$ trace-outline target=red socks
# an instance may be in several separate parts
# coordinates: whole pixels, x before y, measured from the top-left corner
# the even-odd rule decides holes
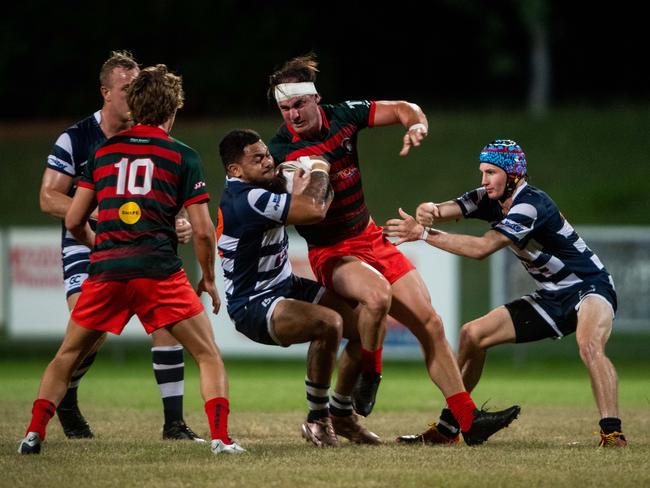
[[[41,440],[45,440],[46,428],[48,423],[55,413],[56,407],[53,403],[45,399],[38,399],[34,401],[32,411],[32,418],[26,432],[37,432],[39,435]]]
[[[476,407],[468,392],[465,391],[446,398],[447,404],[452,413],[458,422],[462,432],[466,432],[470,429],[474,419],[475,418],[474,411]]]
[[[370,372],[381,373],[382,371],[382,359],[383,347],[373,351],[369,351],[365,349],[361,348],[361,358],[362,372],[366,373]]]
[[[208,417],[212,439],[219,439],[228,444],[232,443],[228,435],[228,426],[229,402],[227,398],[220,397],[216,397],[205,402],[205,411]]]

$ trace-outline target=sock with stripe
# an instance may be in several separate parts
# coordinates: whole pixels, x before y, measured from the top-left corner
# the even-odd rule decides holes
[[[45,440],[47,424],[53,416],[56,410],[56,406],[48,400],[44,399],[38,399],[34,401],[32,411],[32,418],[25,435],[29,432],[37,432],[42,440]]]
[[[361,348],[361,362],[362,372],[367,373],[369,372],[380,373],[382,372],[382,359],[383,347],[375,351],[371,351]]]
[[[330,413],[335,416],[342,417],[351,415],[353,412],[352,397],[350,396],[343,395],[335,391],[334,391],[331,397],[330,402]]]
[[[229,438],[228,429],[229,402],[227,398],[221,397],[216,397],[205,402],[205,411],[208,417],[211,435],[211,440],[218,439],[223,441],[227,444],[232,444],[232,440]]]
[[[95,360],[97,354],[96,352],[87,356],[73,373],[65,395],[57,407],[63,409],[69,409],[74,408],[77,404],[77,391],[81,380]]]
[[[312,422],[328,416],[330,411],[329,406],[329,385],[321,385],[313,382],[306,378],[305,380],[306,392],[308,407],[308,414],[307,421]]]
[[[466,432],[470,429],[474,419],[475,418],[474,411],[476,407],[468,392],[465,391],[446,398],[447,404],[453,415],[457,420],[462,432]]]
[[[173,421],[183,421],[184,370],[183,348],[180,344],[173,346],[162,346],[152,347],[152,355],[153,369],[156,380],[160,390],[164,410],[165,424],[168,424]]]

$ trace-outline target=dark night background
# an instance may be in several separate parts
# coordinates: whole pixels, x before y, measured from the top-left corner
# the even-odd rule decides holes
[[[600,106],[646,104],[650,99],[650,78],[644,66],[647,62],[646,16],[622,3],[598,5],[594,3],[532,0],[393,2],[384,7],[375,2],[317,2],[157,1],[146,0],[127,3],[61,2],[23,2],[3,7],[0,23],[0,92],[2,96],[1,120],[59,118],[73,121],[100,106],[97,73],[112,49],[130,49],[142,64],[165,63],[184,77],[187,95],[186,116],[201,118],[243,114],[251,116],[271,114],[273,109],[266,99],[267,76],[286,59],[313,50],[319,55],[322,72],[317,86],[327,102],[358,98],[383,99],[405,99],[442,110],[498,108],[523,109],[528,103],[531,69],[532,34],[536,25],[546,33],[543,39],[550,61],[548,106],[573,105]]]

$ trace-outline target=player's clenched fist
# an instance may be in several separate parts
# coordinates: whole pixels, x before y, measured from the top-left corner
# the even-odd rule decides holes
[[[439,209],[437,205],[432,202],[424,202],[419,205],[416,210],[416,218],[417,222],[426,227],[433,226],[436,221],[441,217]]]

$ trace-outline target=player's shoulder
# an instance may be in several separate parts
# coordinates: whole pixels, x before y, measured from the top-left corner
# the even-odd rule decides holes
[[[78,121],[64,130],[58,137],[56,143],[59,146],[71,152],[79,146],[85,146],[89,145],[89,141],[98,141],[103,135],[100,128],[100,113],[99,111]]]
[[[529,184],[525,184],[527,185],[517,194],[513,200],[513,204],[529,204],[538,207],[547,207],[549,206],[554,207],[555,203],[547,193],[540,189]]]
[[[171,143],[172,147],[171,148],[175,150],[181,154],[183,161],[196,163],[201,161],[200,155],[197,150],[193,148],[187,144],[175,138],[170,138]]]

